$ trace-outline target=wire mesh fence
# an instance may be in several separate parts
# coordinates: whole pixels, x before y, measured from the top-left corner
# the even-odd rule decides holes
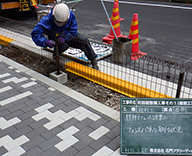
[[[96,41],[90,39],[89,41],[92,48],[97,55],[97,59],[99,67],[99,71],[91,68],[91,63],[82,50],[75,48],[70,47],[61,54],[59,58],[59,63],[61,67],[61,70],[65,70],[73,73],[83,77],[108,88],[116,91],[126,96],[131,97],[139,97],[162,98],[192,98],[192,67],[186,66],[173,62],[152,57],[147,55],[143,56],[139,56],[140,54],[136,53],[134,54],[130,52],[131,50],[123,49]],[[54,48],[42,48],[35,45],[31,38],[30,34],[34,26],[26,23],[23,23],[0,17],[0,44],[7,46],[18,51],[19,52],[24,51],[36,57],[40,57],[56,63],[56,61],[53,57],[54,52]],[[81,39],[77,38],[78,44],[82,44],[86,41]],[[133,61],[132,57],[137,58]]]

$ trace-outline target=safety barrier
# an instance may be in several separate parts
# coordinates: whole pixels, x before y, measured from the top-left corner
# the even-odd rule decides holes
[[[159,59],[149,56],[141,56],[138,60],[134,61],[130,59],[130,53],[124,50],[113,47],[110,45],[104,44],[98,41],[90,40],[91,45],[98,56],[97,58],[100,71],[95,70],[90,67],[90,61],[86,57],[83,52],[77,49],[70,48],[66,51],[60,56],[60,62],[62,66],[62,70],[68,71],[83,77],[89,80],[109,88],[122,94],[129,97],[170,98],[180,97],[181,98],[192,98],[192,67],[186,66],[181,65],[175,62],[167,61]],[[54,61],[52,58],[52,49],[43,49],[35,45],[32,40],[30,36],[33,26],[22,24],[15,21],[0,18],[0,44],[13,48],[15,47],[20,50],[24,48],[24,52],[30,52],[30,54],[34,53],[38,57]],[[113,51],[115,52],[118,57],[118,54],[122,56],[123,61],[120,60],[116,62],[112,59]],[[12,23],[11,27],[7,27],[7,23]],[[78,39],[80,44],[84,42],[84,41]],[[19,26],[25,27],[26,25],[25,31]]]
[[[129,97],[148,97],[166,98],[172,98],[168,96],[157,92],[130,82],[119,78],[96,70],[80,64],[75,62],[68,62],[70,63],[66,63],[65,66],[66,70],[70,72],[85,78],[96,83],[106,87],[112,90],[116,91]]]

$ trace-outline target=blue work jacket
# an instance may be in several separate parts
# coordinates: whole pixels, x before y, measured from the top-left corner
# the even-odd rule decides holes
[[[53,19],[52,10],[54,9],[51,9],[51,12],[47,15],[42,18],[37,24],[34,28],[32,32],[31,31],[31,36],[36,45],[43,47],[47,47],[46,46],[45,42],[49,39],[54,40],[55,40],[56,33],[63,33],[59,36],[62,36],[65,40],[66,42],[70,41],[73,37],[73,36],[77,36],[77,32],[78,26],[76,20],[75,15],[70,9],[70,16],[68,22],[64,25],[60,27],[55,24]],[[48,37],[48,39],[44,36],[45,33]]]

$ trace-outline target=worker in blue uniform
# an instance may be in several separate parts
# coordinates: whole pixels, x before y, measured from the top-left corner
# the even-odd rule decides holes
[[[58,42],[58,49],[60,55],[62,53],[70,47],[81,49],[85,54],[90,61],[91,61],[92,67],[93,68],[99,70],[96,59],[97,56],[91,46],[88,39],[79,33],[77,31],[78,27],[75,15],[68,7],[66,4],[62,3],[56,5],[52,8],[50,13],[42,18],[36,25],[31,33],[32,38],[36,45],[43,47],[48,47],[52,48],[56,46],[55,40],[56,34],[60,34],[57,38]],[[45,33],[49,37],[47,38],[45,37]],[[53,57],[55,57],[55,51]]]

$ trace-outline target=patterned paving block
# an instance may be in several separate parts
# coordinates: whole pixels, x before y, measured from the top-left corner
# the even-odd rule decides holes
[[[97,140],[111,130],[109,130],[109,129],[103,126],[100,127],[88,135],[91,137],[95,140]]]
[[[38,121],[42,119],[47,117],[47,118],[53,114],[51,112],[46,110],[47,111],[44,111],[40,113],[33,116],[31,117],[35,120]]]
[[[35,110],[40,113],[32,117],[34,120],[38,121],[44,118],[46,118],[51,121],[44,125],[44,127],[45,127],[49,130],[63,123],[66,120],[64,120],[60,117],[63,116],[66,114],[64,111],[60,110],[54,113],[51,113],[48,109],[53,107],[53,105],[49,103],[46,104],[40,107],[35,109]]]
[[[9,135],[7,135],[1,138],[0,139],[0,147],[9,142],[13,140],[12,139]]]
[[[5,148],[9,151],[10,151],[15,148],[18,147],[23,144],[29,141],[29,139],[25,136],[24,135],[20,137],[5,144],[4,145]]]
[[[26,88],[33,86],[37,84],[36,82],[31,82],[21,85],[21,87]]]
[[[8,155],[12,156],[10,155],[18,156],[26,152],[25,151],[21,146],[23,144],[29,141],[29,139],[25,136],[23,135],[18,138],[14,140],[8,135],[7,135],[2,138],[0,138],[0,146],[6,147],[5,148],[9,151],[3,155],[5,156]]]
[[[26,152],[23,148],[19,147],[16,147],[16,148],[4,154],[3,156],[14,156],[12,155],[16,156],[19,156],[25,153]]]
[[[38,79],[32,78],[29,79],[32,81],[36,81]]]
[[[54,146],[61,151],[61,152],[65,150],[74,144],[79,141],[78,139],[73,136],[69,136],[69,137],[59,143]]]
[[[102,155],[103,151],[105,156],[113,156],[120,155],[116,148],[119,148],[119,141],[118,134],[114,134],[119,131],[119,122],[116,121],[93,109],[77,100],[70,97],[57,90],[54,86],[50,86],[47,84],[43,84],[44,80],[36,79],[20,71],[13,67],[9,66],[2,62],[1,61],[0,72],[0,129],[0,148],[3,152],[0,152],[3,156],[8,155],[15,156],[19,155],[26,156],[36,155],[40,156],[47,155],[55,156],[53,155],[61,156],[65,155],[70,156],[81,156]]]
[[[22,121],[20,119],[16,117],[9,120],[8,121],[2,117],[0,117],[0,128],[3,130],[18,123]]]
[[[7,67],[10,69],[14,69],[15,68],[11,66]]]
[[[85,120],[83,119],[89,118],[93,120],[94,121],[98,120],[101,117],[97,115],[86,109],[82,107],[79,107],[74,110],[70,112],[66,113],[64,111],[60,110],[54,113],[51,113],[48,109],[52,108],[54,106],[50,103],[48,103],[44,105],[35,109],[39,114],[33,116],[32,118],[37,121],[42,120],[40,119],[46,118],[50,120],[51,121],[43,126],[50,130],[61,124],[66,121],[74,117],[80,121]]]
[[[35,109],[35,111],[39,112],[39,113],[49,109],[55,106],[50,103],[48,103]]]
[[[0,88],[0,93],[2,93],[12,89],[12,87],[8,86],[6,87]]]
[[[93,114],[90,114],[89,118],[94,121],[96,121],[101,118],[99,115],[95,114],[91,113]]]
[[[20,73],[22,71],[18,70],[15,70],[16,73]]]
[[[0,105],[3,106],[18,100],[24,98],[33,94],[32,92],[28,91],[23,93],[22,93],[9,98],[2,101],[0,101]]]
[[[81,121],[85,119],[85,118],[89,118],[93,120],[94,121],[98,120],[100,117],[101,119],[101,117],[84,108],[82,107],[77,107],[79,108],[75,109],[76,111],[80,112],[80,114],[74,117],[78,120]]]
[[[10,73],[3,73],[5,74],[0,74],[0,78],[2,78],[7,77],[11,75]]]
[[[55,89],[51,87],[47,88],[51,91],[55,91]]]
[[[79,114],[77,111],[73,110],[67,113],[66,114],[66,115],[60,117],[63,119],[66,121],[67,121],[72,118]]]
[[[12,82],[17,83],[15,84],[28,80],[28,78],[26,77],[20,78],[20,79],[16,77],[14,77],[1,81],[6,84]]]
[[[51,121],[62,117],[63,116],[67,115],[66,114],[64,111],[60,110],[56,111],[55,113],[53,113],[49,116],[47,116],[47,120],[48,119]],[[64,120],[64,119],[63,118],[63,120]]]
[[[73,126],[72,126],[67,129],[57,134],[57,136],[64,140],[65,139],[70,136],[78,132],[79,130],[79,129]]]
[[[59,118],[56,119],[56,118],[52,120],[48,123],[43,126],[48,129],[49,130],[50,130],[58,126],[64,122],[65,122],[63,119]]]
[[[105,146],[103,147],[91,156],[102,156],[106,155],[110,156],[114,151],[109,148]]]

